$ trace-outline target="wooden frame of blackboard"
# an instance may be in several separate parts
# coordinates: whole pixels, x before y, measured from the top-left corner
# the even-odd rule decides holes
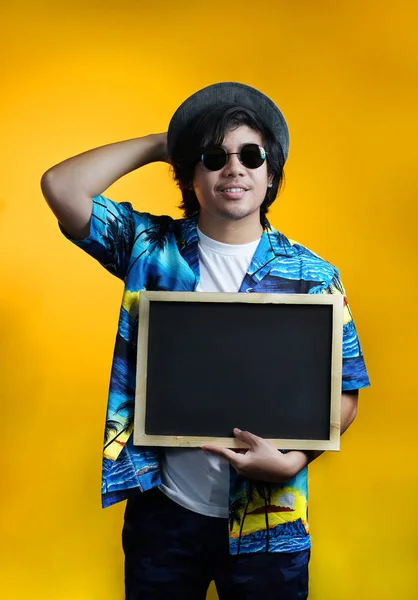
[[[149,355],[150,307],[156,303],[198,303],[197,306],[212,306],[207,303],[223,303],[227,306],[237,305],[244,303],[253,305],[252,312],[257,306],[268,305],[280,305],[284,307],[317,306],[328,306],[331,313],[329,319],[331,323],[329,341],[324,340],[324,344],[329,343],[329,368],[324,368],[321,377],[328,380],[330,396],[324,417],[328,428],[327,433],[312,439],[310,435],[287,437],[262,436],[279,449],[324,450],[338,450],[340,446],[340,421],[341,401],[343,296],[324,294],[283,294],[174,292],[140,291],[137,366],[137,376],[134,425],[134,445],[145,446],[199,447],[208,443],[231,448],[243,448],[247,445],[233,437],[232,430],[229,436],[209,435],[186,435],[173,431],[167,434],[146,433],[148,368],[154,357]],[[178,343],[182,338],[182,324],[178,330],[179,323],[170,321],[170,327],[166,334],[167,344]],[[183,393],[182,389],[173,389],[170,397],[162,400],[171,405],[173,398]],[[190,355],[200,361],[198,343],[196,341],[196,352]],[[196,335],[187,337],[188,344],[200,338]],[[310,410],[314,410],[316,399],[312,397],[309,404]],[[163,379],[165,365],[160,362],[158,366]],[[157,304],[162,309],[169,304]],[[266,343],[270,333],[265,331]],[[187,369],[193,369],[193,364],[188,364]],[[196,396],[189,400],[195,403]]]

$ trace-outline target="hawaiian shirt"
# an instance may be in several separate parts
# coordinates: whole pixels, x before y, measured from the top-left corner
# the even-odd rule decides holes
[[[156,216],[135,211],[129,203],[116,203],[102,196],[93,197],[93,206],[89,237],[80,241],[70,240],[96,259],[112,274],[123,280],[124,290],[112,365],[105,431],[102,479],[102,506],[106,507],[125,499],[139,491],[143,492],[161,484],[158,448],[133,446],[133,422],[136,374],[139,294],[141,290],[195,291],[200,278],[198,251],[197,217],[176,220],[168,216]],[[255,552],[293,552],[310,548],[310,539],[307,518],[308,489],[306,467],[288,482],[272,484],[242,478],[231,466],[229,525],[231,554]],[[274,293],[345,294],[337,269],[306,248],[287,238],[267,223],[239,291],[247,293]],[[349,307],[345,301],[343,333],[343,364],[342,391],[355,390],[369,386],[369,381],[360,345]]]

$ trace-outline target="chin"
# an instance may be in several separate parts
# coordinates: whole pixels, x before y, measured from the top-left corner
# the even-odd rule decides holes
[[[220,210],[218,214],[222,217],[226,219],[237,221],[250,217],[255,213],[259,214],[259,208],[252,210],[246,209],[242,207],[230,207],[233,209],[225,210]]]

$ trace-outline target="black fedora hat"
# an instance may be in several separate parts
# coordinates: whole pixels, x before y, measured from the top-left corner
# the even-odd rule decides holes
[[[283,115],[274,102],[267,96],[255,88],[236,82],[222,82],[213,84],[198,91],[185,100],[174,113],[169,125],[167,139],[169,156],[170,155],[183,129],[199,115],[220,104],[234,104],[248,108],[255,112],[260,119],[265,122],[272,132],[282,149],[286,161],[289,148],[289,134],[287,125]]]

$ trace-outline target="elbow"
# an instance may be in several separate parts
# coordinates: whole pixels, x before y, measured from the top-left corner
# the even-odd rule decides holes
[[[341,426],[342,424],[342,429],[341,433],[344,433],[353,422],[357,416],[358,408],[358,392],[357,390],[354,392],[347,392],[343,394],[342,399],[342,419]]]
[[[57,171],[55,167],[52,167],[42,175],[40,182],[41,191],[47,203],[56,216],[60,219],[62,209],[75,203],[75,199],[78,195],[69,181],[63,176],[61,172]]]
[[[358,407],[357,402],[352,408],[351,413],[349,417],[349,422],[348,426],[350,426],[356,418],[358,410]]]
[[[56,192],[54,192],[54,187],[56,183],[54,180],[55,180],[53,167],[46,171],[42,176],[40,181],[40,185],[42,193],[45,199],[50,206],[54,201],[54,197],[56,197]]]

